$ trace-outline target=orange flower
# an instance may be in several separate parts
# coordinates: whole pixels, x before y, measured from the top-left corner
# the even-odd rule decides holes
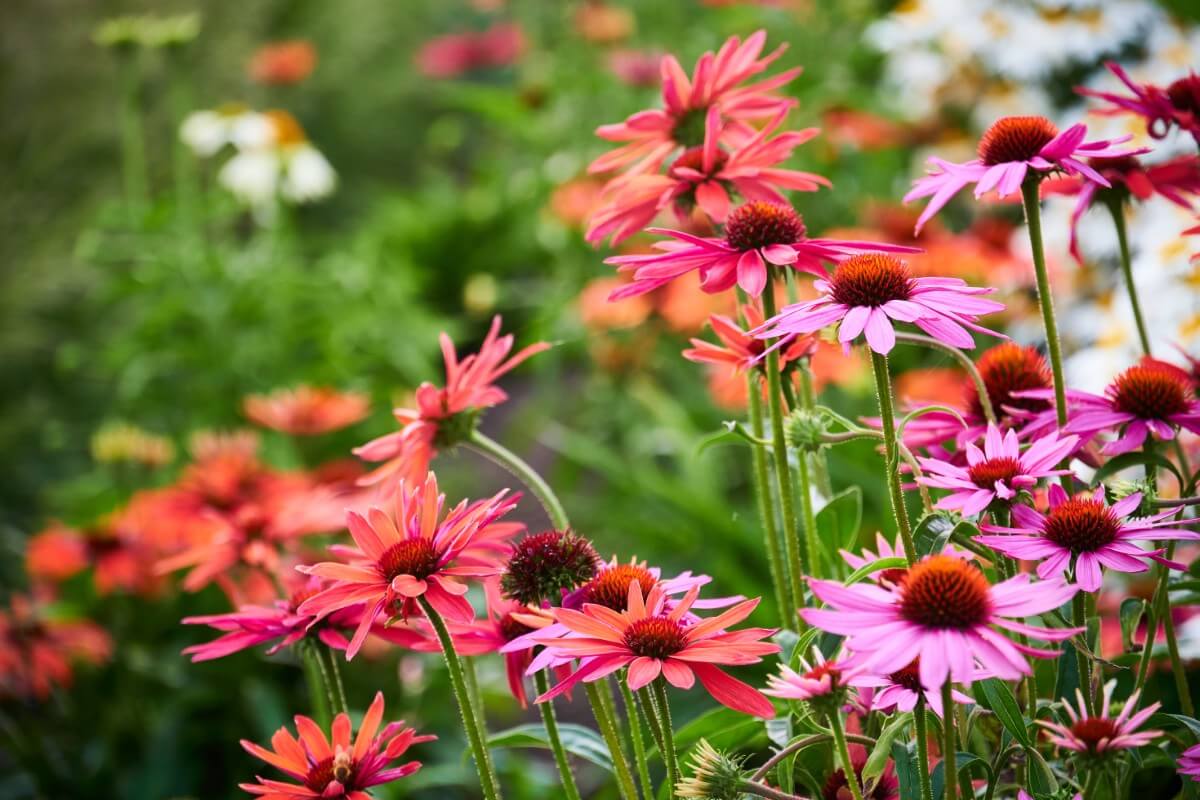
[[[59,582],[74,576],[86,568],[89,562],[86,542],[78,532],[58,522],[53,522],[45,529],[29,537],[26,543],[25,565],[26,571],[32,579]]]
[[[318,435],[341,429],[360,421],[369,414],[369,399],[361,393],[342,392],[326,387],[311,387],[302,385],[294,389],[279,389],[268,395],[249,395],[244,399],[243,406],[246,417],[259,425],[296,436]]]
[[[317,54],[313,45],[307,40],[298,39],[266,44],[259,48],[250,61],[247,69],[250,79],[258,83],[268,85],[289,85],[304,81],[313,71],[317,62]]]
[[[590,0],[580,6],[575,16],[575,28],[584,39],[599,44],[612,44],[628,38],[633,32],[635,25],[633,14],[627,9],[606,4],[597,0]]]

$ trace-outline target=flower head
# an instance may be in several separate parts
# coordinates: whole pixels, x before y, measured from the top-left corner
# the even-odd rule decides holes
[[[525,537],[515,544],[500,582],[504,594],[522,604],[539,605],[545,602],[560,603],[563,595],[592,579],[596,574],[600,559],[591,543],[585,538],[568,531],[551,530]]]
[[[744,600],[719,615],[688,624],[683,620],[699,593],[698,585],[668,611],[664,589],[656,584],[644,599],[639,582],[629,582],[627,609],[621,613],[597,604],[585,603],[581,611],[564,608],[554,610],[555,619],[575,636],[533,635],[550,653],[587,659],[568,677],[536,700],[543,703],[583,682],[595,681],[628,665],[628,688],[636,691],[661,675],[675,687],[689,690],[697,678],[713,698],[736,711],[766,718],[774,716],[773,706],[760,692],[723,672],[717,665],[745,665],[759,662],[763,656],[779,652],[778,645],[761,641],[776,632],[772,629],[752,628],[735,631],[727,630],[750,615],[760,600]]]
[[[1132,693],[1117,716],[1109,716],[1115,681],[1110,681],[1104,686],[1102,707],[1095,716],[1090,715],[1081,692],[1076,690],[1078,710],[1064,699],[1063,708],[1070,725],[1041,719],[1036,723],[1047,729],[1050,741],[1062,748],[1074,751],[1090,759],[1098,760],[1114,755],[1116,751],[1141,747],[1163,733],[1159,730],[1136,730],[1157,711],[1161,704],[1156,702],[1135,713],[1140,695],[1140,689]]]
[[[872,710],[887,712],[895,709],[901,711],[913,711],[920,698],[924,699],[930,710],[940,717],[944,714],[940,691],[926,691],[920,681],[920,656],[907,665],[887,674],[876,674],[869,672],[857,672],[849,678],[848,683],[859,690],[860,704]],[[953,689],[953,699],[959,704],[972,704],[976,702],[968,695]],[[977,673],[976,678],[985,676]]]
[[[1144,559],[1152,559],[1180,569],[1184,567],[1160,558],[1161,550],[1145,551],[1134,542],[1139,540],[1200,539],[1200,534],[1176,526],[1196,521],[1172,519],[1179,509],[1171,509],[1145,518],[1127,518],[1141,505],[1142,493],[1136,492],[1109,506],[1101,486],[1090,496],[1069,497],[1060,485],[1051,485],[1048,492],[1050,510],[1044,515],[1031,507],[1021,504],[1012,506],[1013,527],[985,525],[981,528],[990,535],[977,537],[977,541],[1015,558],[1041,561],[1036,571],[1042,579],[1065,574],[1072,569],[1079,586],[1086,591],[1095,591],[1100,588],[1103,567],[1122,572],[1139,573],[1149,569]]]
[[[895,591],[863,583],[846,586],[832,581],[810,580],[813,594],[830,608],[801,610],[804,619],[817,628],[847,636],[843,646],[854,654],[850,665],[881,674],[891,674],[911,664],[920,655],[919,676],[924,689],[938,691],[948,680],[969,685],[981,670],[1005,679],[1016,679],[1031,672],[1024,655],[1048,656],[1058,654],[1018,644],[1001,634],[996,628],[1043,640],[1060,641],[1080,632],[1076,629],[1046,629],[1025,624],[1018,620],[1057,608],[1077,593],[1077,587],[1058,582],[1031,583],[1027,575],[1019,575],[992,586],[980,570],[965,559],[943,554],[926,557],[909,571]]]
[[[419,70],[425,75],[432,78],[452,78],[464,73],[482,69],[502,67],[516,62],[527,48],[527,40],[523,29],[517,24],[498,22],[482,32],[463,32],[444,35],[429,40],[420,48],[414,60]]]
[[[715,108],[724,122],[721,128],[721,141],[736,141],[751,137],[754,131],[745,121],[772,116],[795,105],[795,101],[775,94],[775,90],[789,82],[802,71],[794,68],[753,84],[741,85],[748,79],[762,72],[784,52],[787,46],[781,46],[767,56],[761,56],[766,39],[765,31],[759,30],[743,41],[738,37],[729,38],[717,53],[707,52],[699,59],[690,78],[673,55],[664,56],[660,64],[663,108],[639,111],[620,123],[601,126],[595,133],[604,140],[625,143],[595,160],[588,166],[591,172],[622,170],[632,173],[655,172],[674,151],[703,144],[710,109]]]
[[[312,43],[302,39],[296,39],[265,44],[255,52],[247,67],[248,76],[255,82],[266,85],[288,85],[302,82],[312,73],[317,63],[317,52]]]
[[[1164,138],[1173,126],[1191,134],[1200,145],[1200,76],[1193,71],[1164,87],[1149,83],[1141,84],[1135,82],[1121,66],[1114,62],[1107,62],[1105,66],[1131,91],[1131,96],[1079,87],[1075,90],[1081,94],[1107,101],[1111,106],[1096,112],[1103,114],[1132,113],[1145,119],[1149,134],[1156,138]]]
[[[802,673],[785,664],[780,664],[779,673],[768,677],[768,688],[762,690],[764,694],[781,698],[805,701],[821,714],[838,714],[847,699],[848,680],[854,671],[845,669],[837,659],[826,660],[814,645],[812,663],[800,656],[799,663]]]
[[[744,781],[742,761],[715,749],[702,737],[698,742],[691,756],[692,775],[681,779],[675,787],[675,796],[697,800],[738,800],[745,795],[741,788]]]
[[[360,725],[357,735],[351,741],[351,721],[345,713],[339,713],[332,723],[330,738],[311,718],[299,715],[294,718],[298,738],[282,726],[272,737],[271,750],[244,739],[240,743],[247,752],[285,773],[296,782],[284,782],[258,777],[257,783],[239,784],[243,790],[266,799],[286,797],[361,800],[370,797],[369,789],[414,774],[421,766],[419,761],[411,761],[396,767],[388,766],[415,744],[435,740],[436,736],[418,735],[401,721],[389,723],[380,731],[384,705],[383,693],[378,691]]]
[[[243,408],[247,418],[264,427],[298,436],[318,435],[341,429],[362,420],[369,412],[369,399],[364,395],[356,393],[343,393],[327,387],[300,386],[293,389],[280,389],[268,395],[249,395],[244,399]]]
[[[513,526],[496,524],[520,499],[504,490],[490,498],[470,503],[465,500],[445,512],[445,495],[439,494],[436,478],[431,472],[423,482],[412,485],[403,482],[397,489],[392,510],[373,507],[365,515],[349,510],[345,518],[357,547],[338,550],[349,558],[349,563],[325,562],[296,568],[302,572],[328,579],[331,585],[299,605],[298,612],[322,619],[341,608],[362,603],[366,609],[346,652],[349,660],[358,652],[375,618],[382,612],[404,617],[418,613],[418,598],[424,600],[440,614],[453,621],[470,622],[475,612],[465,596],[469,588],[457,579],[498,575],[498,555],[508,548],[506,540],[514,531]]]
[[[966,465],[959,465],[940,458],[917,458],[926,475],[917,478],[918,482],[930,487],[951,490],[951,494],[939,500],[935,507],[941,509],[959,510],[965,516],[975,516],[995,502],[1011,503],[1020,491],[1028,491],[1042,478],[1068,474],[1069,470],[1059,470],[1056,466],[1076,448],[1078,436],[1059,437],[1056,433],[1051,433],[1035,441],[1022,452],[1016,431],[1010,428],[1003,434],[994,424],[988,424],[983,449],[968,441],[965,448]]]
[[[470,434],[479,411],[506,401],[508,395],[494,383],[503,375],[531,356],[548,349],[550,345],[543,342],[532,344],[511,355],[514,343],[513,334],[500,336],[501,317],[497,315],[477,353],[459,359],[449,336],[444,333],[439,338],[446,371],[446,386],[439,388],[428,382],[421,384],[416,393],[416,408],[397,408],[392,413],[401,426],[400,430],[370,441],[354,450],[355,454],[368,462],[386,462],[363,479],[364,483],[372,484],[403,479],[410,481],[422,480],[439,446],[452,446]]]
[[[975,342],[967,329],[1002,336],[975,323],[980,315],[1003,310],[1004,304],[978,297],[995,291],[989,288],[974,288],[955,278],[914,278],[906,264],[893,256],[881,253],[863,253],[841,262],[831,276],[814,281],[814,287],[822,294],[818,299],[790,305],[754,332],[761,338],[811,333],[839,322],[838,338],[846,348],[862,333],[872,350],[882,354],[890,352],[895,343],[894,321],[912,323],[938,340],[957,347],[973,348]]]
[[[893,762],[889,761],[884,770],[868,788],[864,788],[863,794],[864,800],[900,800],[900,786]],[[821,790],[821,800],[843,800],[849,795],[849,791],[844,770],[839,767],[830,774]],[[848,747],[852,766],[859,786],[863,787],[862,772],[866,765],[867,757],[866,749],[861,744],[850,744]]]
[[[683,351],[683,357],[693,362],[732,367],[733,372],[742,372],[763,367],[761,357],[767,347],[762,340],[751,335],[751,331],[762,325],[765,320],[759,305],[755,303],[747,303],[740,308],[747,325],[745,330],[733,319],[723,314],[712,314],[708,322],[721,343],[717,345],[698,338],[690,339],[693,347]],[[815,335],[796,337],[781,349],[779,361],[781,369],[799,359],[812,356],[818,347]]]
[[[1012,116],[999,118],[984,134],[979,142],[977,158],[959,165],[934,157],[929,160],[934,167],[930,174],[914,182],[914,187],[904,198],[905,202],[926,197],[932,198],[916,222],[917,231],[963,188],[975,183],[975,198],[994,190],[1002,198],[1018,191],[1028,175],[1040,176],[1056,171],[1082,176],[1103,186],[1110,186],[1109,181],[1084,161],[1089,158],[1110,158],[1144,153],[1147,149],[1125,149],[1116,147],[1133,137],[1127,136],[1114,139],[1085,142],[1087,127],[1077,123],[1061,133],[1049,119],[1037,116]]]
[[[655,244],[656,254],[617,256],[607,259],[606,263],[617,265],[622,272],[632,272],[633,281],[614,292],[610,299],[617,300],[651,291],[689,273],[698,272],[702,289],[709,293],[722,292],[737,286],[756,298],[760,296],[767,283],[769,265],[825,275],[824,262],[834,263],[858,253],[893,252],[907,253],[916,252],[916,248],[868,242],[808,238],[806,228],[799,214],[789,204],[762,200],[753,200],[738,207],[726,217],[724,237],[700,237],[681,231],[653,228],[648,231],[671,237]]]
[[[7,609],[0,609],[0,697],[30,697],[40,700],[47,699],[55,686],[68,687],[73,679],[72,662],[105,663],[112,653],[112,641],[106,631],[90,621],[59,619],[49,615],[43,603],[22,594],[13,593],[9,598]]]
[[[1178,773],[1189,777],[1194,781],[1200,782],[1200,743],[1185,750],[1179,757],[1177,763]]]

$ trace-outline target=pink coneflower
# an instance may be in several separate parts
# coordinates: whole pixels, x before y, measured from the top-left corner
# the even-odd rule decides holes
[[[1146,121],[1148,133],[1155,138],[1164,138],[1173,125],[1189,133],[1200,143],[1200,76],[1193,72],[1174,81],[1165,88],[1152,84],[1137,84],[1120,65],[1110,61],[1104,65],[1132,92],[1132,97],[1080,87],[1075,90],[1082,95],[1099,98],[1113,104],[1112,108],[1102,109],[1094,113],[1107,114],[1134,113]]]
[[[951,494],[940,499],[935,507],[941,509],[958,510],[965,516],[975,516],[995,502],[1011,503],[1020,491],[1029,491],[1042,478],[1069,474],[1069,470],[1056,469],[1057,465],[1077,447],[1078,436],[1060,437],[1054,432],[1036,440],[1022,452],[1016,431],[1009,428],[1003,435],[998,427],[989,423],[984,439],[983,450],[970,441],[965,445],[966,466],[961,466],[943,459],[918,457],[918,462],[925,473],[917,482],[930,487],[951,490]]]
[[[722,314],[712,314],[708,322],[722,344],[714,344],[698,338],[691,338],[692,347],[683,351],[684,358],[694,362],[730,367],[735,373],[763,367],[762,357],[766,346],[762,340],[751,335],[750,331],[762,325],[765,321],[759,305],[755,303],[747,303],[740,308],[749,328],[744,330],[734,319]],[[815,335],[796,337],[780,350],[780,369],[801,358],[810,357],[816,352],[818,341]]]
[[[935,157],[928,159],[936,170],[914,182],[914,188],[903,198],[905,202],[931,196],[930,201],[916,222],[917,231],[967,185],[975,184],[976,199],[995,189],[1001,198],[1018,192],[1028,173],[1042,174],[1058,171],[1071,175],[1080,175],[1103,186],[1111,185],[1104,177],[1083,160],[1089,158],[1112,158],[1145,153],[1146,149],[1123,149],[1116,146],[1130,140],[1130,136],[1084,143],[1087,131],[1086,125],[1077,124],[1060,133],[1050,120],[1037,116],[1012,116],[999,118],[983,135],[978,146],[978,157],[958,165]]]
[[[844,647],[854,654],[853,666],[885,675],[900,670],[920,656],[919,674],[922,687],[934,692],[950,680],[967,686],[981,670],[1003,679],[1017,679],[1031,672],[1024,655],[1047,657],[1057,655],[1057,651],[1041,650],[1015,643],[994,628],[1025,634],[1034,639],[1061,642],[1081,629],[1049,629],[1027,625],[1017,620],[1058,608],[1077,593],[1078,587],[1060,582],[1032,583],[1027,575],[1019,575],[992,586],[980,570],[966,560],[944,554],[930,556],[911,568],[896,591],[862,583],[846,586],[832,581],[810,580],[809,584],[815,596],[831,608],[801,610],[802,617],[817,628],[846,636]]]
[[[518,60],[526,48],[526,38],[521,27],[517,24],[497,22],[485,31],[449,34],[431,39],[424,44],[415,56],[414,60],[419,70],[425,75],[432,78],[452,78],[474,70],[505,66]]]
[[[266,395],[249,395],[244,399],[243,408],[247,418],[264,427],[298,436],[313,436],[339,430],[360,421],[368,415],[370,408],[369,399],[363,394],[339,391],[326,387],[299,386],[294,389],[281,389]]]
[[[348,548],[342,551],[351,563],[326,562],[296,568],[302,572],[330,579],[330,586],[302,603],[297,610],[302,614],[310,614],[319,620],[342,608],[361,603],[367,608],[346,652],[349,660],[358,652],[377,615],[384,612],[403,617],[419,613],[417,598],[423,598],[440,614],[456,622],[470,622],[475,611],[464,596],[469,588],[457,578],[488,577],[501,571],[496,554],[480,547],[488,543],[487,530],[518,503],[519,495],[508,496],[507,489],[488,499],[469,503],[465,500],[444,514],[445,496],[438,493],[437,477],[430,473],[423,482],[413,485],[402,483],[396,490],[394,511],[372,507],[365,516],[352,511],[347,512],[347,524],[358,549]]]
[[[665,174],[635,174],[612,180],[605,190],[600,204],[590,218],[586,240],[595,244],[610,236],[615,244],[642,230],[665,208],[672,205],[679,221],[686,224],[696,206],[715,223],[724,224],[731,210],[731,195],[735,193],[749,201],[758,200],[781,204],[787,202],[780,190],[814,191],[831,183],[818,174],[780,168],[776,166],[790,157],[794,149],[820,133],[815,127],[773,135],[788,113],[783,110],[745,142],[729,152],[718,145],[721,121],[719,111],[714,107],[708,111],[703,144],[686,149],[671,163]]]
[[[751,201],[735,209],[726,220],[724,237],[700,237],[681,231],[653,228],[648,231],[670,237],[653,245],[659,252],[647,255],[618,256],[607,259],[605,263],[617,265],[621,271],[634,273],[632,282],[614,292],[609,299],[616,300],[649,292],[689,273],[698,272],[701,288],[708,293],[722,292],[737,286],[757,298],[768,282],[768,265],[825,275],[824,262],[838,262],[855,254],[879,252],[913,253],[916,248],[878,243],[808,238],[803,220],[789,204],[764,201]]]
[[[499,336],[501,317],[496,315],[478,353],[471,354],[459,361],[451,338],[443,332],[439,338],[446,370],[446,387],[439,388],[428,382],[421,384],[416,393],[416,408],[397,408],[392,413],[401,426],[400,430],[372,440],[354,450],[355,454],[366,461],[385,462],[362,480],[366,485],[401,479],[411,482],[423,480],[438,447],[450,446],[469,433],[475,416],[484,409],[505,401],[508,395],[495,384],[496,380],[531,356],[548,349],[550,345],[544,342],[529,345],[510,356],[514,343],[513,334]]]
[[[1194,781],[1200,782],[1200,743],[1183,751],[1177,761],[1177,771],[1181,776],[1185,775],[1189,777]]]
[[[763,694],[779,698],[806,701],[825,713],[837,713],[845,702],[853,671],[845,669],[838,659],[825,659],[815,646],[811,663],[801,655],[798,660],[801,671],[794,670],[786,664],[781,664],[778,673],[769,676]]]
[[[773,338],[787,335],[811,333],[840,322],[838,337],[848,351],[851,342],[863,333],[871,350],[886,355],[895,345],[894,321],[912,323],[934,338],[956,347],[973,349],[974,341],[967,329],[1002,337],[1003,335],[978,325],[975,320],[981,315],[1004,310],[1004,304],[978,297],[993,292],[992,288],[970,287],[962,280],[954,278],[914,278],[906,264],[893,256],[881,253],[863,253],[842,261],[831,276],[814,281],[814,286],[822,295],[817,299],[788,306],[754,333],[761,338]]]
[[[622,170],[632,173],[655,172],[675,149],[701,145],[709,109],[715,107],[726,122],[722,130],[722,141],[733,142],[748,138],[754,133],[746,120],[768,117],[795,105],[796,101],[772,93],[800,74],[802,68],[793,68],[760,82],[738,87],[747,79],[762,72],[786,50],[786,44],[760,58],[767,34],[761,29],[742,42],[739,37],[730,37],[716,54],[710,51],[701,56],[690,79],[674,56],[664,56],[661,65],[663,108],[636,112],[621,123],[600,126],[595,133],[607,141],[627,143],[598,158],[589,165],[589,171],[594,173]]]
[[[1112,696],[1116,684],[1115,680],[1104,684],[1102,707],[1096,716],[1090,715],[1082,693],[1076,688],[1078,710],[1068,701],[1063,701],[1063,709],[1071,725],[1045,720],[1037,720],[1037,724],[1045,728],[1052,743],[1092,759],[1102,759],[1120,750],[1137,748],[1147,744],[1161,734],[1161,730],[1136,730],[1157,711],[1161,703],[1155,702],[1135,713],[1141,690],[1135,690],[1126,701],[1120,713],[1114,717],[1110,716]]]
[[[257,783],[238,784],[243,790],[268,800],[283,798],[308,798],[365,800],[371,796],[367,789],[400,779],[416,772],[422,764],[414,760],[396,767],[388,766],[415,744],[436,740],[436,735],[417,735],[401,721],[388,723],[379,733],[384,707],[383,693],[378,691],[359,727],[357,734],[351,742],[351,721],[345,713],[338,714],[333,722],[329,739],[312,719],[299,715],[294,718],[298,739],[283,726],[273,735],[270,750],[244,739],[240,744],[249,753],[282,771],[298,783],[285,782],[257,777]]]
[[[849,678],[848,683],[860,690],[860,703],[868,709],[886,712],[896,709],[903,712],[912,711],[922,696],[930,709],[939,717],[943,716],[941,691],[926,691],[920,683],[920,657],[895,672],[881,675],[868,672],[858,672]],[[974,704],[973,698],[957,690],[953,690],[953,699],[960,704]],[[983,678],[987,675],[976,673],[976,679]]]
[[[760,641],[776,633],[774,629],[752,628],[735,631],[727,630],[750,615],[760,600],[746,600],[716,616],[687,625],[683,619],[697,597],[700,587],[694,587],[683,600],[666,612],[666,595],[661,586],[655,586],[644,600],[638,581],[629,584],[627,610],[619,613],[604,606],[586,603],[581,612],[563,608],[555,610],[555,619],[577,636],[541,639],[541,643],[558,654],[589,659],[567,678],[536,700],[542,703],[572,688],[581,681],[592,682],[628,665],[627,682],[631,690],[638,690],[661,675],[679,689],[690,689],[697,678],[715,700],[742,713],[768,718],[775,716],[771,702],[755,689],[723,672],[717,665],[748,665],[780,650],[777,644]]]
[[[1142,493],[1134,493],[1110,506],[1105,502],[1104,487],[1098,487],[1092,496],[1069,497],[1060,485],[1054,484],[1048,489],[1049,511],[1045,516],[1031,507],[1020,504],[1012,506],[1013,527],[985,525],[981,529],[993,535],[979,536],[976,540],[1012,557],[1027,560],[1041,560],[1036,572],[1043,579],[1066,574],[1071,568],[1078,585],[1086,591],[1096,591],[1101,586],[1101,566],[1121,572],[1143,573],[1149,567],[1142,559],[1150,558],[1182,570],[1182,566],[1158,558],[1160,550],[1145,551],[1133,542],[1140,540],[1200,539],[1200,534],[1174,526],[1196,521],[1171,519],[1179,510],[1174,508],[1145,518],[1126,519],[1141,503]]]

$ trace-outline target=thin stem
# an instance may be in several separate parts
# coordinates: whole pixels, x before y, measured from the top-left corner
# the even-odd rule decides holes
[[[800,389],[800,408],[811,410],[816,406],[816,396],[809,359],[803,359],[799,361]],[[819,491],[824,495],[828,497],[832,496],[833,491],[828,469],[827,456],[823,448],[813,455],[813,465],[815,478]]]
[[[921,800],[932,800],[932,788],[930,774],[927,732],[926,705],[923,694],[918,693],[918,700],[914,714],[915,732],[917,740],[918,762],[918,777],[920,796]]]
[[[768,392],[768,406],[772,435],[772,451],[782,512],[785,548],[787,556],[791,595],[795,605],[789,612],[789,617],[803,602],[804,595],[802,582],[805,564],[809,563],[807,557],[801,553],[801,536],[794,503],[793,485],[784,434],[780,372],[778,348],[770,348],[767,354],[765,364]],[[769,283],[762,295],[762,299],[765,318],[769,319],[777,315],[772,283]]]
[[[772,800],[805,800],[805,798],[763,785],[759,783],[755,783],[748,781],[743,781],[738,785],[738,789],[743,792]]]
[[[537,704],[560,777],[565,796],[570,800],[582,800],[571,770],[566,751],[562,743],[552,700]],[[545,669],[534,674],[535,686],[539,695],[549,692],[549,682]]]
[[[885,449],[885,468],[888,475],[888,488],[894,515],[905,549],[905,556],[910,566],[916,563],[916,552],[899,474],[899,451],[895,420],[895,416],[889,370],[886,356],[870,350],[880,412]]]
[[[1106,203],[1112,217],[1118,240],[1121,267],[1141,347],[1145,355],[1151,355],[1151,346],[1133,275],[1124,214],[1123,202],[1115,196]]]
[[[474,449],[511,473],[527,486],[539,502],[553,525],[560,530],[566,530],[569,526],[567,515],[556,495],[543,478],[521,458],[477,429],[472,431],[467,441]]]
[[[1034,264],[1040,308],[1042,315],[1054,385],[1056,416],[1060,429],[1067,424],[1067,410],[1061,349],[1044,252],[1040,215],[1040,204],[1037,179],[1031,178],[1022,183],[1022,197]]]
[[[482,792],[486,800],[499,800],[501,792],[486,744],[486,734],[482,718],[478,717],[467,686],[461,661],[455,650],[453,640],[442,618],[424,596],[419,596],[418,601],[441,645],[449,673],[452,686],[479,775]]]
[[[637,791],[635,782],[623,749],[615,720],[605,704],[602,695],[604,694],[598,682],[584,682],[585,691],[602,736],[605,740],[613,761],[619,793],[624,800],[637,800]]]
[[[838,713],[830,713],[827,718],[834,740],[837,756],[840,760],[844,776],[851,793],[853,800],[863,800],[862,790],[859,784],[859,779],[854,767],[849,751],[841,718]]]
[[[641,721],[642,716],[634,695],[630,690],[626,682],[618,680],[618,684],[624,704],[633,746],[634,757],[643,796],[648,799],[653,797],[653,787],[650,776],[648,762]]]
[[[817,566],[815,562],[815,555],[817,551],[817,543],[816,539],[817,531],[816,514],[813,499],[813,490],[808,453],[804,449],[799,449],[797,461],[798,466],[797,472],[801,511],[803,521],[805,550],[813,560],[805,560],[813,574],[817,574]]]
[[[772,505],[766,449],[756,444],[751,450],[756,503],[765,534],[765,547],[776,600],[783,627],[788,627],[799,605],[791,596],[782,561],[782,549],[776,517]],[[756,371],[750,370],[746,373],[749,398],[749,419],[752,435],[759,440],[763,440],[764,428],[760,386]]]
[[[331,697],[322,676],[323,670],[317,648],[313,643],[307,641],[302,643],[299,649],[304,670],[313,714],[317,722],[323,729],[327,729],[332,719],[331,710],[332,706]]]
[[[1091,688],[1091,676],[1090,663],[1082,648],[1076,644],[1076,661],[1079,684],[1090,716],[1094,715],[1094,706]],[[1087,623],[1085,605],[1083,593],[1077,593],[1072,600],[1073,620],[1074,626],[1084,628],[1083,632],[1079,635],[1086,643],[1087,639]]]
[[[946,800],[957,800],[958,793],[957,766],[957,742],[955,734],[954,710],[955,706],[953,695],[952,683],[948,678],[941,688],[943,711],[943,742],[942,747],[944,796]]]
[[[329,660],[333,677],[333,682],[340,711],[348,714],[348,705],[344,686],[338,661],[337,653],[326,644],[324,650]]]
[[[654,702],[655,712],[658,719],[664,747],[662,753],[667,772],[667,781],[672,794],[679,780],[679,773],[678,762],[674,739],[672,719],[664,680],[660,675],[651,685],[651,697]]]
[[[469,697],[472,703],[477,718],[484,719],[484,707],[473,659],[469,658],[462,658],[461,661]]]
[[[997,420],[985,383],[974,362],[968,355],[958,348],[944,343],[934,338],[918,334],[897,331],[895,340],[923,346],[945,352],[956,360],[968,374],[973,383],[986,419],[995,424]]]
[[[1170,611],[1169,590],[1166,578],[1170,570],[1164,568],[1164,577],[1162,583],[1162,594],[1160,600],[1160,616],[1162,621],[1176,687],[1184,714],[1190,717],[1196,716],[1185,667],[1181,658],[1173,618]],[[1169,560],[1173,559],[1176,541],[1172,540],[1168,543],[1165,556]]]
[[[816,734],[797,740],[777,752],[751,775],[751,780],[760,781],[777,765],[789,756],[807,747],[827,741],[832,738],[831,734]],[[844,736],[849,741],[869,747],[873,747],[876,742],[875,738],[849,733]]]
[[[647,687],[643,687],[637,691],[637,696],[640,702],[641,707],[645,709],[647,722],[653,739],[660,755],[665,752],[665,742],[663,738],[659,720],[654,709],[654,701],[651,695],[651,690]]]

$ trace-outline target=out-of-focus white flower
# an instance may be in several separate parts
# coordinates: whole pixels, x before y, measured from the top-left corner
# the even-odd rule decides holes
[[[182,141],[199,157],[205,158],[213,156],[228,144],[233,143],[233,134],[240,122],[247,117],[256,114],[243,106],[232,104],[215,109],[197,111],[188,115],[181,124],[179,134]]]
[[[320,199],[331,194],[336,186],[337,176],[327,159],[317,150],[307,142],[295,146],[286,154],[284,162],[284,172],[281,190],[285,198],[298,203],[305,203]]]
[[[239,199],[248,204],[256,206],[272,203],[276,196],[281,163],[278,154],[269,150],[247,150],[236,154],[222,167],[218,174],[218,181]]]

